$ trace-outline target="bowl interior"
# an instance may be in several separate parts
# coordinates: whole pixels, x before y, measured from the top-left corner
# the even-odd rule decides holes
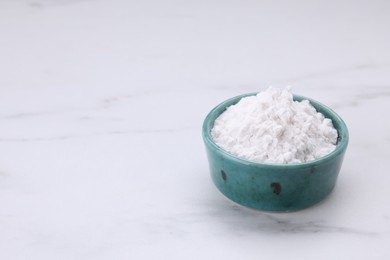
[[[215,120],[230,106],[236,104],[241,98],[254,95],[258,93],[250,93],[248,94],[240,95],[227,100],[218,105],[213,109],[210,112],[207,116],[204,122],[202,132],[205,143],[215,149],[224,154],[232,159],[244,164],[253,164],[259,166],[263,165],[266,166],[266,165],[274,167],[296,167],[300,165],[317,164],[323,161],[327,161],[343,152],[347,146],[349,137],[347,127],[341,117],[328,107],[319,102],[303,96],[297,95],[293,95],[294,101],[308,100],[313,107],[327,118],[331,119],[334,126],[338,133],[338,139],[336,149],[327,155],[321,158],[307,162],[298,164],[277,164],[263,163],[255,162],[243,159],[231,154],[217,146],[214,142],[211,135],[211,129],[213,128]]]

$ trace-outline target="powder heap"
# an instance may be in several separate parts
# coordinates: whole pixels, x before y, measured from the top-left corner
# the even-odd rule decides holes
[[[337,131],[333,126],[332,121],[319,112],[312,106],[308,100],[304,100],[300,102],[293,100],[293,95],[290,88],[286,88],[282,90],[271,87],[264,91],[259,93],[255,96],[250,96],[242,98],[238,103],[227,108],[215,121],[211,134],[214,141],[218,146],[230,153],[238,157],[252,161],[259,162],[281,164],[302,163],[320,158],[330,153],[335,149],[338,136]]]

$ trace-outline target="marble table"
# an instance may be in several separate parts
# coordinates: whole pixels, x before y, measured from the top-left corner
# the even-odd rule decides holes
[[[390,107],[390,1],[190,1],[66,0],[1,0],[0,8],[0,259],[309,259],[390,259],[390,122],[388,114]],[[262,90],[271,85],[279,87],[292,86],[294,92],[318,100],[334,109],[347,123],[350,133],[350,142],[336,188],[328,198],[316,206],[294,213],[270,213],[251,210],[233,204],[214,187],[209,176],[207,161],[201,135],[201,125],[208,111],[220,102],[235,95]]]

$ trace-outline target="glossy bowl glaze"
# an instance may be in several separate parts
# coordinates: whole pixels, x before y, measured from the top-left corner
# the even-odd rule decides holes
[[[302,96],[294,95],[295,101],[309,100],[312,105],[327,118],[331,119],[338,133],[338,142],[335,150],[322,158],[309,162],[297,164],[267,164],[254,162],[239,158],[223,150],[214,143],[210,133],[215,121],[228,107],[237,103],[241,98],[257,94],[251,93],[232,98],[218,105],[209,113],[204,121],[202,130],[203,138],[206,148],[212,180],[218,189],[227,197],[238,204],[260,210],[282,212],[295,211],[309,207],[321,201],[333,190],[343,161],[349,138],[347,126],[339,116],[329,108],[318,102]]]

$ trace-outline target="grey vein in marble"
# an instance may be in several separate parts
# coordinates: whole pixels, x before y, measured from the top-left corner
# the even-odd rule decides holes
[[[156,129],[144,129],[124,130],[112,131],[97,133],[75,134],[63,135],[59,136],[47,137],[28,137],[22,138],[24,137],[18,138],[0,138],[0,142],[31,142],[52,141],[56,141],[76,139],[85,138],[89,138],[105,136],[129,135],[135,134],[139,135],[158,134],[174,134],[180,132],[192,130],[197,129],[197,127],[182,127],[178,128]]]

